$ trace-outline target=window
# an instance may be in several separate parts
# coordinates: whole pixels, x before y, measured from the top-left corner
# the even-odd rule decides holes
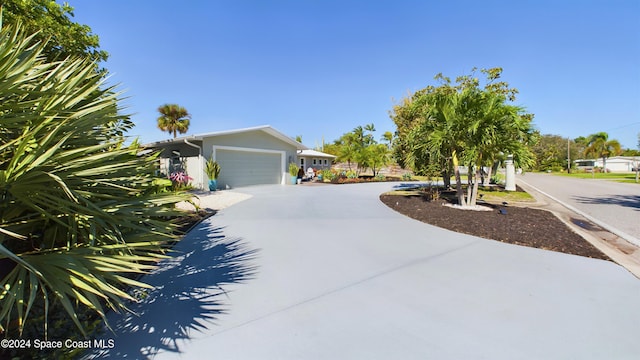
[[[317,165],[317,159],[314,158],[313,161],[313,165]]]
[[[172,173],[177,172],[184,171],[183,166],[182,159],[180,151],[176,150],[172,150],[170,159],[169,164],[169,172]]]
[[[327,166],[328,164],[328,160],[326,159],[324,159],[324,165]]]
[[[300,158],[300,167],[304,168],[304,158]]]

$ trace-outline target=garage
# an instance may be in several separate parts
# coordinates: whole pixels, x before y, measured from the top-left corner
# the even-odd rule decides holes
[[[282,182],[283,156],[283,152],[247,148],[241,149],[228,149],[218,148],[214,150],[216,160],[220,165],[221,171],[218,181],[218,187],[222,189],[261,184],[279,184]]]
[[[159,158],[159,174],[166,176],[177,171],[183,171],[190,179],[190,184],[194,189],[209,190],[208,177],[205,171],[205,164],[210,158],[219,163],[221,171],[217,179],[217,186],[219,190],[262,184],[286,184],[288,180],[288,169],[289,163],[297,163],[297,155],[299,151],[308,150],[305,146],[268,125],[264,125],[256,127],[213,132],[165,140],[145,145],[149,149],[161,150]]]

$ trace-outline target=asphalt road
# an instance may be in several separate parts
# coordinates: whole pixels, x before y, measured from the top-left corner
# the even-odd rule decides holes
[[[577,179],[549,174],[531,173],[517,176],[517,182],[523,181],[558,200],[562,203],[587,215],[600,225],[633,243],[640,246],[640,185],[603,180],[585,179]]]

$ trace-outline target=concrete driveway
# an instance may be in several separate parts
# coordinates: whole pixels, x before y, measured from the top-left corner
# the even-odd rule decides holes
[[[392,183],[331,186],[268,186],[240,189],[254,197],[225,209],[196,228],[177,247],[179,257],[167,263],[162,270],[146,279],[158,287],[133,308],[140,316],[112,317],[116,347],[102,355],[113,358],[142,358],[156,354],[155,359],[593,359],[637,359],[640,355],[640,281],[615,263],[516,246],[447,231],[409,219],[387,208],[378,199],[379,194],[392,188]]]

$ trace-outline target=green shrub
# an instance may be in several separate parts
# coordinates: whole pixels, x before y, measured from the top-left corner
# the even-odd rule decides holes
[[[0,332],[11,338],[19,337],[27,326],[40,330],[36,337],[44,339],[49,317],[49,306],[66,310],[66,320],[74,323],[84,335],[87,327],[77,315],[88,309],[99,317],[104,317],[106,308],[122,311],[126,300],[134,300],[123,288],[146,288],[150,286],[132,279],[153,269],[163,256],[163,244],[175,238],[175,225],[165,220],[182,214],[173,205],[189,197],[164,191],[166,184],[154,177],[157,154],[143,155],[137,142],[125,147],[124,134],[134,126],[128,117],[120,114],[119,95],[114,87],[105,87],[103,74],[96,73],[94,64],[84,60],[68,59],[53,63],[46,62],[42,55],[42,46],[29,46],[29,37],[16,26],[5,26],[0,33],[0,277]]]
[[[292,176],[297,176],[299,169],[297,165],[295,163],[291,162],[289,165],[289,174]]]
[[[321,171],[323,179],[323,181],[332,181],[337,178],[337,174],[330,169],[325,169]]]
[[[206,167],[205,172],[209,179],[212,180],[216,180],[218,177],[220,173],[220,166],[217,162],[212,159],[214,158],[210,158],[206,163]]]

